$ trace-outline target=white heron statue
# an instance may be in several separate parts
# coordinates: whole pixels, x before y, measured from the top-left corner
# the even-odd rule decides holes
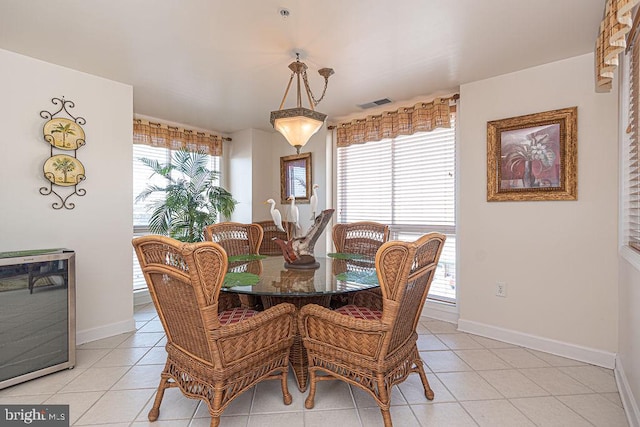
[[[312,194],[310,198],[311,217],[310,220],[315,220],[318,202],[317,192],[315,191],[319,188],[319,184],[314,184],[312,188]]]
[[[270,204],[270,213],[273,221],[279,231],[285,232],[285,229],[283,227],[282,222],[282,218],[281,214],[279,210],[275,208],[276,203],[273,199],[269,199],[263,203],[268,204]]]
[[[294,223],[296,227],[297,231],[298,230],[302,229],[299,223],[299,210],[297,206],[295,204],[295,196],[291,196],[290,195],[289,200],[291,200],[290,209],[290,214],[291,218],[290,221]]]

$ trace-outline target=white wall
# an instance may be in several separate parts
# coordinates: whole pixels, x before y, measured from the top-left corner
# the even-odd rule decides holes
[[[5,131],[0,134],[0,158],[4,159],[0,172],[0,251],[63,247],[76,250],[77,306],[77,339],[79,343],[133,330],[132,259],[132,90],[130,86],[54,65],[0,49],[0,92],[4,101],[0,104],[0,124]],[[85,167],[87,179],[79,186],[87,191],[85,196],[69,199],[77,206],[72,210],[55,210],[50,206],[57,200],[52,196],[39,195],[39,188],[48,185],[42,174],[43,164],[50,154],[50,146],[43,138],[42,130],[45,122],[39,114],[43,109],[54,113],[57,108],[50,102],[53,97],[63,97],[76,103],[71,113],[85,118],[86,145],[78,150],[77,157]]]
[[[459,180],[457,237],[459,250],[458,276],[459,286],[460,328],[488,334],[520,338],[544,349],[610,366],[617,348],[618,322],[617,198],[618,156],[617,98],[615,88],[610,94],[595,94],[593,79],[593,56],[589,54],[461,86],[459,125]],[[578,201],[522,202],[486,202],[486,126],[488,121],[567,107],[578,106]],[[508,286],[508,298],[495,297],[496,281],[505,281]]]
[[[225,160],[229,166],[225,170],[226,189],[231,192],[234,198],[238,203],[230,219],[235,222],[244,223],[252,223],[252,178],[253,174],[252,139],[252,130],[248,129],[231,134],[232,141],[225,144]]]
[[[280,204],[280,157],[292,155],[297,153],[277,131],[269,132],[253,129],[248,129],[231,134],[232,141],[225,144],[225,153],[227,165],[228,188],[239,203],[231,219],[236,222],[247,223],[271,219],[268,205],[262,203],[270,198],[274,199],[284,218],[288,212],[289,204]],[[320,186],[318,193],[318,210],[332,207],[327,202],[327,130],[325,125],[302,149],[302,153],[312,152],[312,181]],[[298,203],[302,228],[307,230],[312,223],[309,203]],[[315,248],[316,254],[325,254],[330,240],[332,224],[329,224],[325,232],[317,242]]]
[[[253,166],[253,202],[252,217],[253,221],[271,220],[270,205],[263,203],[271,197],[278,203],[280,198],[279,183],[279,159],[273,155],[273,133],[259,130],[253,130],[253,155],[254,159]],[[274,191],[277,185],[278,190]]]
[[[229,184],[228,188],[239,203],[231,219],[236,222],[249,223],[255,221],[270,219],[269,205],[262,203],[270,198],[279,201],[279,188],[277,194],[272,191],[273,184],[279,182],[279,159],[273,155],[272,140],[272,133],[254,129],[246,129],[232,134],[232,141],[227,144],[228,150],[225,154],[225,159],[229,164],[227,177]]]
[[[318,211],[334,207],[327,200],[327,190],[326,186],[327,178],[327,164],[332,162],[327,162],[327,130],[325,125],[317,132],[301,150],[301,153],[312,153],[312,184],[317,184],[321,187],[317,190],[318,200]],[[271,136],[271,166],[273,171],[268,174],[271,178],[271,193],[276,202],[280,202],[280,157],[297,154],[294,148],[290,145],[280,133],[274,131]],[[327,239],[331,239],[332,221],[317,241],[315,247],[315,254],[325,254],[330,251]],[[310,205],[306,203],[296,203],[299,209],[301,226],[305,231],[312,225]],[[278,204],[277,207],[284,217],[289,205],[282,205]],[[254,220],[270,219],[269,211],[265,207],[263,216]],[[333,219],[335,223],[335,213]]]

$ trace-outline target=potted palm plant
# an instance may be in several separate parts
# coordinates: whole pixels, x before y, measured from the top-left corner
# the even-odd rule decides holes
[[[208,169],[209,158],[205,153],[181,150],[173,152],[171,160],[168,164],[162,164],[156,160],[145,158],[138,159],[153,171],[151,176],[158,175],[165,179],[165,185],[149,184],[136,198],[136,202],[143,201],[153,194],[161,193],[164,197],[150,205],[151,215],[149,223],[149,229],[152,233],[165,235],[184,242],[195,242],[203,240],[203,230],[205,226],[217,222],[219,215],[228,218],[234,210],[237,202],[228,191],[221,187],[213,185],[214,181],[219,177],[218,172]]]

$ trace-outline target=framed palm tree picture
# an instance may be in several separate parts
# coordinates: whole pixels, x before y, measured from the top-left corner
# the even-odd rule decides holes
[[[518,201],[577,200],[577,175],[576,171],[577,157],[577,107],[562,109],[492,121],[487,123],[487,201]]]

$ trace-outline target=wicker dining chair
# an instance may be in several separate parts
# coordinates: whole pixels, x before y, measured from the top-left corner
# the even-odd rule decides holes
[[[284,404],[291,404],[292,397],[287,388],[288,358],[294,335],[295,326],[294,319],[295,307],[285,302],[260,313],[244,307],[218,313],[218,298],[227,268],[227,255],[220,245],[211,242],[185,243],[163,236],[145,236],[134,239],[133,243],[153,301],[166,334],[167,361],[162,372],[154,404],[148,415],[150,422],[158,419],[160,406],[166,388],[178,387],[186,397],[205,400],[211,415],[211,427],[219,426],[221,413],[235,398],[262,380],[280,379]]]
[[[342,223],[334,225],[332,232],[333,241],[337,252],[364,255],[371,258],[375,257],[377,251],[381,245],[389,240],[390,229],[388,225],[370,221],[360,221],[362,222]],[[337,307],[344,305],[347,303],[371,308],[381,310],[382,306],[381,294],[379,289],[374,289],[355,292],[349,295],[340,295],[332,298],[332,306]]]
[[[223,222],[206,226],[204,229],[205,240],[212,241],[221,245],[225,250],[228,256],[251,254],[258,254],[261,243],[263,239],[263,231],[261,226],[255,223],[249,224],[245,224],[234,222]]]
[[[259,249],[259,254],[268,256],[277,255],[282,255],[282,250],[273,240],[273,238],[279,238],[286,241],[288,238],[287,232],[278,230],[275,224],[272,220],[267,220],[255,222],[263,228],[263,239]],[[289,231],[289,236],[293,236],[293,228],[295,224],[289,222],[283,221],[283,228]]]
[[[337,252],[366,255],[374,257],[379,247],[389,239],[389,229],[388,225],[369,221],[360,221],[362,222],[343,223],[335,224],[332,231],[332,237]]]
[[[257,223],[247,224],[233,222],[224,222],[209,225],[204,228],[205,241],[212,241],[222,246],[226,252],[228,257],[249,254],[258,254],[259,249],[263,238],[263,230]],[[259,304],[258,299],[254,296],[223,293],[220,299],[220,308],[227,309],[239,305],[251,308],[259,308]]]
[[[307,409],[313,408],[317,381],[339,379],[361,388],[373,396],[381,411],[385,427],[393,426],[389,412],[392,387],[404,381],[411,372],[419,373],[426,398],[432,400],[434,396],[426,377],[421,358],[416,345],[417,337],[416,328],[446,237],[439,233],[430,233],[413,242],[392,241],[383,244],[376,254],[375,264],[382,291],[383,306],[381,311],[353,305],[344,306],[334,311],[313,304],[302,307],[298,317],[298,329],[308,354],[310,391],[305,403]],[[328,375],[318,375],[319,371]]]

